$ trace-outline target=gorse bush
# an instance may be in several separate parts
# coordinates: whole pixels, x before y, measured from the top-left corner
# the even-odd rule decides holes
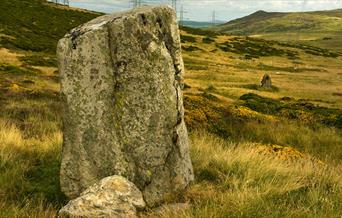
[[[276,47],[277,44],[275,42],[258,39],[247,37],[237,37],[225,42],[216,44],[216,47],[220,49],[225,52],[230,52],[238,54],[243,55],[248,58],[255,58],[271,56],[284,56],[290,58],[296,58],[299,53],[283,48],[281,49]]]
[[[255,111],[263,113],[272,115],[276,115],[286,117],[290,119],[297,120],[312,125],[319,123],[324,124],[328,126],[333,126],[342,129],[342,110],[338,109],[328,108],[323,107],[314,105],[314,104],[303,101],[298,101],[291,99],[286,101],[262,97],[256,94],[250,93],[241,96],[240,99],[244,101],[243,105]]]
[[[255,142],[294,146],[304,152],[307,152],[315,156],[323,158],[332,158],[339,161],[342,159],[342,151],[340,147],[342,143],[342,138],[341,131],[334,127],[327,126],[317,123],[316,116],[310,111],[306,112],[311,116],[303,116],[306,114],[290,119],[286,119],[285,112],[278,113],[283,103],[279,100],[273,100],[268,98],[258,97],[253,94],[243,96],[242,99],[248,99],[252,96],[252,99],[261,99],[260,101],[252,102],[248,104],[244,103],[245,107],[237,105],[224,105],[217,97],[211,98],[204,92],[205,95],[191,95],[185,96],[185,120],[190,131],[198,129],[204,129],[209,132],[216,134],[223,138],[236,142]],[[284,109],[296,111],[296,107],[292,108],[288,106]]]

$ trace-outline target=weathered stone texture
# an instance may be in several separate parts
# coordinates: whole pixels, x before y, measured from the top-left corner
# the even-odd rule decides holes
[[[135,185],[124,178],[120,176],[114,176],[110,177],[103,178],[98,184],[93,185],[87,189],[77,198],[71,201],[59,211],[59,217],[71,217],[94,218],[98,217],[107,218],[132,218],[137,217],[137,210],[142,210],[146,206],[141,192]]]
[[[272,83],[271,78],[269,74],[265,74],[262,79],[261,82],[261,87],[268,88],[272,88]]]
[[[147,204],[153,205],[162,201],[168,194],[185,188],[193,178],[193,173],[189,153],[187,132],[183,118],[184,114],[181,87],[181,78],[184,70],[180,47],[179,31],[174,11],[165,5],[157,7],[142,7],[129,12],[107,15],[97,18],[75,29],[59,41],[57,52],[61,77],[61,91],[64,108],[63,118],[64,128],[64,140],[60,179],[62,191],[71,198],[75,198],[88,187],[105,177],[113,175],[122,175],[135,184],[142,191]]]

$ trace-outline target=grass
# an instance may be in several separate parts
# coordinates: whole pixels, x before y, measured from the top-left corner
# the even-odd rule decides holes
[[[261,11],[256,12],[248,16],[228,22],[228,23],[209,28],[216,31],[221,31],[237,35],[240,34],[248,34],[246,35],[265,33],[280,33],[282,34],[290,32],[298,32],[309,31],[313,32],[318,31],[324,32],[329,31],[336,31],[341,30],[341,22],[342,12],[341,14],[342,9],[337,9],[337,10],[309,12],[285,13],[277,13]],[[327,36],[323,38],[332,38]]]
[[[342,108],[342,101],[337,94],[342,87],[340,61],[341,57],[319,54],[311,54],[307,52],[310,49],[330,53],[330,50],[320,50],[319,48],[302,45],[295,46],[291,44],[272,41],[260,40],[253,39],[249,37],[240,37],[223,35],[213,38],[215,42],[207,43],[203,43],[204,36],[191,34],[191,38],[197,38],[191,42],[183,42],[184,51],[183,55],[186,71],[185,82],[193,88],[185,91],[188,93],[195,93],[199,92],[201,88],[206,87],[211,84],[218,88],[218,94],[231,100],[235,101],[242,95],[255,90],[255,93],[265,97],[280,98],[287,96],[297,99],[304,99],[308,102],[326,107],[338,108]],[[262,77],[266,72],[270,75],[276,89],[271,92],[267,90],[261,90],[251,87],[251,84],[259,84]],[[188,48],[195,48],[201,51],[188,51]],[[183,30],[181,35],[190,35]]]
[[[2,36],[0,46],[5,48],[25,50],[51,53],[49,54],[54,54],[56,50],[56,42],[66,33],[74,27],[79,25],[99,15],[99,13],[94,13],[82,11],[70,10],[65,10],[65,8],[53,7],[52,4],[42,4],[46,1],[38,0],[2,0],[0,7],[0,14],[2,15],[0,19],[0,28]]]
[[[34,137],[34,134],[30,133],[31,138],[17,127],[7,120],[0,119],[0,171],[1,175],[0,180],[0,193],[1,197],[0,210],[1,217],[22,217],[27,216],[32,217],[36,216],[41,217],[49,217],[56,213],[56,207],[66,201],[64,197],[60,192],[58,173],[60,158],[60,150],[62,139],[60,132],[56,132],[42,136],[38,138]],[[36,116],[37,125],[33,128],[37,128],[44,123],[38,124],[40,118]],[[42,125],[40,128],[45,128]]]
[[[275,157],[275,154],[266,155],[258,150],[257,145],[249,143],[237,144],[225,141],[207,133],[199,132],[192,134],[191,140],[192,144],[191,152],[197,180],[186,193],[182,200],[192,202],[193,208],[180,212],[170,212],[161,217],[339,217],[342,197],[341,175],[339,166],[330,166],[307,160],[299,157],[291,161]]]
[[[341,25],[342,9],[335,9],[337,10],[310,12],[282,13],[259,11],[248,16],[228,22],[228,23],[209,28],[209,30],[227,33],[235,35],[241,35],[252,36],[258,38],[285,42],[305,44],[309,46],[313,46],[328,49],[335,52],[339,52],[341,54],[342,50],[341,46],[335,46],[341,44],[342,40],[342,32]]]
[[[184,63],[186,68],[184,93],[185,119],[190,135],[191,153],[196,179],[187,191],[174,196],[169,202],[189,202],[192,208],[181,211],[172,211],[157,215],[147,211],[141,216],[158,217],[340,217],[342,205],[341,169],[342,151],[341,113],[342,105],[341,57],[334,51],[318,47],[218,34],[210,31],[181,27]],[[2,42],[0,52],[0,217],[55,217],[59,208],[65,204],[67,200],[60,190],[58,177],[62,141],[61,122],[61,108],[59,96],[59,82],[54,51],[58,38],[74,26],[97,15],[90,12],[63,9],[34,0],[26,1],[5,1],[0,7],[1,15],[0,20]],[[258,84],[265,72],[271,75],[274,87],[270,89],[260,88]],[[50,12],[55,28],[47,28],[48,23],[42,24]],[[26,8],[19,17],[17,8]],[[323,40],[327,43],[335,42],[333,38]],[[33,11],[37,8],[41,9],[39,14]],[[5,14],[4,9],[15,12]],[[32,2],[32,8],[25,7]],[[219,48],[225,46],[226,50]]]
[[[185,96],[186,122],[188,127],[191,132],[200,129],[204,129],[225,139],[238,143],[254,142],[266,144],[275,144],[293,147],[319,158],[338,161],[342,161],[342,152],[340,148],[342,141],[341,129],[321,124],[314,119],[320,118],[316,115],[312,115],[298,112],[297,117],[293,118],[287,118],[284,113],[276,114],[278,104],[271,101],[257,104],[265,110],[265,114],[257,111],[260,109],[253,110],[247,107],[236,105],[227,105],[216,96],[208,95],[216,91],[207,92],[208,88],[202,95]]]
[[[271,88],[265,87],[261,87],[261,85],[253,84],[245,84],[247,85],[242,85],[243,88],[254,90],[263,91],[274,92],[278,92],[279,90],[279,88],[275,86],[269,87]]]
[[[35,54],[30,56],[26,56],[19,58],[20,60],[21,61],[28,65],[35,66],[40,66],[53,67],[57,67],[57,61],[55,55],[47,55],[43,53],[39,54]]]

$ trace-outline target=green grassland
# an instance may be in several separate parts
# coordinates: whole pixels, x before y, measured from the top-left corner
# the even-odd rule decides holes
[[[56,49],[56,41],[62,37],[71,29],[99,15],[99,13],[95,13],[76,10],[71,10],[61,6],[54,6],[51,2],[50,4],[43,0],[14,0],[2,0],[0,6],[0,35],[1,39],[0,46],[8,48],[42,52],[42,51],[54,54]]]
[[[142,213],[142,217],[308,217],[340,217],[342,213],[342,148],[342,54],[338,48],[333,50],[317,45],[310,46],[291,42],[282,42],[251,37],[222,35],[206,30],[198,30],[185,27],[181,29],[183,53],[186,71],[184,78],[184,96],[185,118],[190,134],[191,152],[196,178],[187,191],[171,197],[168,202],[190,202],[191,208],[180,212],[169,211],[162,214],[146,211]],[[59,99],[59,80],[54,51],[58,39],[73,27],[98,15],[93,13],[75,9],[70,9],[36,0],[3,0],[0,5],[0,39],[0,217],[54,217],[60,207],[68,201],[59,189],[59,168],[62,140],[61,105]],[[260,88],[260,81],[264,73],[269,73],[273,82],[273,88]]]

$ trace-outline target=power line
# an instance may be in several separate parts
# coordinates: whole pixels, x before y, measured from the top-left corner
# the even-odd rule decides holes
[[[177,12],[177,0],[172,0],[172,6]]]
[[[173,9],[177,12],[177,0],[172,0],[172,5]]]
[[[180,16],[180,25],[183,26],[184,22],[184,14],[188,12],[184,10],[183,5],[181,5]]]
[[[47,2],[51,2],[56,4],[54,5],[62,5],[69,6],[69,0],[50,0]]]
[[[131,0],[133,8],[135,8],[141,6],[142,1],[140,0]]]
[[[212,13],[212,25],[214,26],[216,23],[216,13],[215,9]]]

